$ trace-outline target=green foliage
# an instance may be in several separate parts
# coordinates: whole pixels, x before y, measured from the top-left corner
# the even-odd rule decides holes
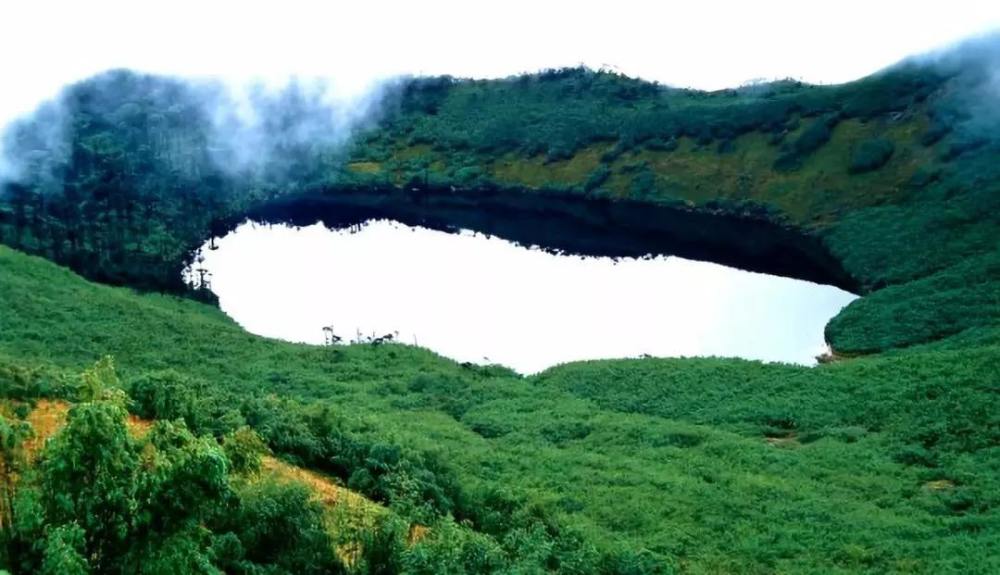
[[[67,524],[56,527],[49,532],[45,538],[41,574],[46,575],[88,575],[91,571],[84,556],[85,550],[85,534],[78,524]]]
[[[207,531],[194,529],[189,532],[182,532],[171,535],[159,542],[155,547],[144,552],[142,556],[136,561],[135,572],[144,575],[172,575],[178,573],[197,575],[223,575],[224,571],[219,569],[210,553],[206,553],[206,540],[211,537]]]
[[[258,473],[261,467],[261,455],[268,452],[267,446],[256,432],[248,427],[242,427],[226,435],[223,440],[223,449],[229,465],[229,469],[234,473],[252,475]]]
[[[332,542],[325,528],[321,505],[313,500],[307,488],[297,484],[281,484],[270,481],[249,484],[241,491],[237,508],[227,510],[218,527],[220,532],[232,532],[239,540],[238,551],[229,551],[236,556],[219,566],[226,572],[239,573],[255,573],[254,565],[270,565],[275,573],[315,575],[343,572],[339,562],[332,552]]]
[[[786,171],[796,169],[801,166],[803,159],[816,151],[829,141],[832,135],[832,130],[840,119],[839,114],[829,114],[812,121],[792,144],[785,149],[775,162],[774,166],[776,170]]]
[[[655,176],[649,168],[645,166],[637,170],[632,179],[630,187],[630,192],[633,197],[642,198],[651,198],[655,193]]]
[[[831,322],[826,333],[835,352],[881,354],[809,368],[717,359],[604,361],[565,365],[528,379],[502,369],[469,370],[419,348],[348,346],[338,352],[251,337],[213,308],[174,298],[96,286],[52,265],[0,247],[0,391],[11,401],[55,397],[83,400],[13,494],[3,562],[14,571],[294,573],[342,571],[320,509],[303,489],[253,479],[262,443],[277,456],[327,474],[389,506],[393,515],[364,536],[357,572],[669,573],[673,572],[992,572],[1000,570],[997,395],[998,323],[996,238],[1000,236],[999,149],[979,100],[991,70],[963,59],[932,66],[912,62],[843,86],[817,87],[788,82],[709,93],[670,89],[603,72],[573,69],[495,81],[425,79],[404,83],[390,114],[346,154],[369,171],[349,176],[319,153],[297,150],[289,178],[223,174],[209,158],[205,119],[184,84],[120,72],[74,86],[65,97],[71,128],[66,150],[47,148],[41,137],[55,116],[45,110],[15,131],[12,150],[36,150],[25,179],[0,191],[0,241],[71,266],[93,279],[181,293],[180,264],[220,224],[282,194],[329,185],[452,186],[466,200],[492,185],[497,165],[540,166],[539,189],[597,193],[782,222],[791,237],[818,237],[866,293]],[[126,405],[142,417],[160,420],[146,438],[132,438],[125,428]],[[8,416],[2,431],[12,462],[18,461],[23,427]],[[733,183],[714,175],[736,160],[742,171]],[[412,519],[431,529],[411,542]],[[111,352],[119,369],[93,361]],[[132,403],[115,390],[121,377]],[[921,171],[895,172],[917,162]]]
[[[370,575],[392,575],[403,572],[403,558],[406,554],[410,529],[408,525],[398,517],[390,516],[381,519],[375,527],[363,532],[359,541],[360,551],[357,561],[356,570],[361,573],[366,573]]]
[[[853,151],[848,169],[853,174],[868,172],[879,169],[887,163],[892,156],[895,150],[895,146],[892,141],[878,138],[862,141]]]
[[[15,529],[2,531],[14,562],[23,572],[62,573],[222,574],[226,573],[334,573],[342,571],[320,505],[306,488],[297,484],[244,483],[234,492],[225,449],[209,436],[194,437],[182,422],[157,421],[143,438],[135,439],[126,427],[126,414],[118,397],[103,389],[104,398],[77,404],[70,409],[66,424],[46,446],[37,467],[25,476],[15,507]],[[111,362],[106,358],[87,371],[85,379],[101,372],[105,381],[118,380]],[[260,439],[244,428],[231,436],[246,449],[260,447]]]
[[[123,71],[108,72],[68,87],[57,101],[16,125],[5,138],[5,147],[23,166],[23,178],[0,189],[0,242],[52,259],[100,282],[171,292],[211,300],[211,292],[184,285],[179,271],[206,238],[222,230],[222,222],[241,219],[249,209],[282,195],[339,184],[372,183],[405,186],[431,183],[469,189],[491,182],[493,163],[509,154],[515,162],[542,156],[548,165],[570,162],[586,147],[616,143],[604,156],[608,164],[627,152],[676,150],[680,138],[732,150],[737,138],[754,132],[778,137],[802,118],[814,119],[776,165],[793,168],[825,143],[835,118],[873,120],[920,105],[931,92],[939,93],[950,76],[931,66],[903,66],[850,84],[825,87],[786,81],[742,89],[702,92],[669,88],[603,71],[571,68],[487,82],[446,78],[409,79],[390,92],[378,126],[344,152],[319,143],[297,144],[282,133],[310,116],[309,102],[293,93],[274,105],[282,121],[267,125],[277,143],[268,148],[270,163],[257,170],[234,169],[233,150],[217,140],[211,115],[221,88]],[[342,169],[343,157],[376,163],[380,168],[367,176]],[[950,125],[956,121],[953,114],[940,113],[937,121]],[[645,200],[657,196],[641,185]],[[599,188],[600,172],[589,189]]]
[[[107,355],[92,367],[84,371],[82,375],[78,396],[82,401],[94,401],[111,398],[114,393],[121,386],[114,369],[113,359]]]
[[[137,491],[139,484],[137,450],[128,434],[124,409],[113,402],[80,404],[72,409],[65,429],[50,442],[41,465],[42,482],[40,486],[46,519],[53,525],[78,524],[84,534],[83,554],[98,572],[115,568],[127,548],[131,522],[138,510]]]
[[[595,190],[607,182],[611,175],[611,171],[606,164],[602,164],[590,174],[584,184],[584,190],[588,192]]]
[[[75,397],[79,390],[79,379],[66,377],[59,372],[37,367],[27,367],[0,357],[0,387],[6,397],[19,400],[31,400],[44,397],[55,397],[64,398]]]
[[[826,339],[840,352],[851,354],[874,352],[944,339],[969,329],[1000,324],[1000,290],[997,286],[997,279],[1000,275],[1000,251],[983,257],[967,259],[934,275],[910,282],[885,288],[853,302],[829,323],[826,329]]]
[[[26,422],[9,419],[0,413],[0,529],[5,528],[10,529],[14,524],[14,501],[17,485],[17,480],[26,470],[26,456],[24,448],[25,441],[33,436],[33,429]],[[0,565],[5,558],[4,554],[0,551]]]
[[[675,565],[702,571],[823,572],[832,564],[843,571],[891,571],[899,565],[918,565],[917,572],[962,572],[969,566],[996,567],[979,550],[995,547],[1000,493],[995,474],[999,428],[992,375],[997,371],[997,337],[985,324],[929,346],[810,368],[718,359],[602,361],[571,364],[525,379],[502,370],[470,370],[425,351],[405,346],[345,346],[334,360],[326,349],[251,337],[213,308],[173,298],[146,296],[86,283],[43,261],[0,249],[0,289],[19,305],[0,309],[0,358],[16,356],[24,371],[59,380],[61,365],[78,371],[103,354],[113,352],[120,379],[132,390],[170,370],[178,398],[189,385],[199,400],[190,409],[195,420],[219,404],[232,406],[276,454],[360,486],[404,516],[419,517],[432,531],[451,514],[462,531],[454,542],[431,540],[409,559],[406,526],[371,532],[372,549],[361,563],[393,572],[403,565],[457,565],[478,558],[505,557],[507,570],[520,558],[568,573],[669,572]],[[213,516],[203,520],[213,535],[205,539],[185,527],[167,498],[154,500],[174,535],[133,538],[137,543],[187,539],[220,570],[239,573],[236,566],[271,558],[253,555],[250,541],[266,540],[267,527],[251,533]],[[223,454],[202,456],[210,444],[193,441],[175,423],[164,427],[152,450],[172,453],[141,461],[164,461],[156,477],[186,477],[182,469],[205,475]],[[33,541],[41,526],[32,526],[32,489],[18,492],[22,541]],[[236,516],[242,488],[215,505],[223,516]],[[74,315],[74,323],[51,318],[53,308]],[[140,544],[146,557],[161,553],[159,544]],[[487,423],[503,433],[477,434]],[[192,461],[179,467],[166,464],[176,458]],[[925,485],[947,479],[940,491]],[[135,408],[158,404],[134,399]],[[209,509],[186,502],[178,508]],[[189,446],[173,456],[175,443]]]
[[[449,521],[445,521],[435,525],[433,530],[404,554],[403,565],[403,572],[424,575],[478,573],[498,573],[511,562],[498,543],[490,538],[460,527]],[[531,566],[538,566],[538,561],[532,562],[530,557],[519,557]]]
[[[214,395],[204,393],[206,386],[204,382],[193,380],[173,370],[164,370],[145,374],[130,383],[129,392],[132,402],[131,409],[139,416],[147,419],[182,420],[194,433],[207,433],[217,437],[230,433],[244,425],[244,419],[240,413],[233,405],[220,402]]]
[[[703,144],[728,141],[753,130],[770,133],[784,130],[798,114],[811,117],[841,109],[846,117],[871,118],[912,105],[915,94],[929,94],[944,79],[933,70],[902,66],[854,84],[835,87],[818,87],[787,81],[740,90],[726,90],[708,93],[668,88],[610,73],[579,68],[558,70],[496,81],[450,80],[435,82],[422,79],[409,84],[401,95],[399,113],[386,119],[388,138],[408,137],[411,144],[432,143],[440,150],[469,150],[497,155],[513,153],[529,157],[544,151],[550,161],[565,158],[591,143],[617,141],[623,145],[617,153],[648,141],[653,148],[671,147],[678,137],[689,137]]]
[[[146,516],[141,518],[150,523],[138,525],[158,538],[197,527],[199,521],[212,515],[218,502],[225,500],[229,493],[227,461],[225,455],[214,440],[208,437],[196,438],[183,425],[158,420],[149,433],[146,442],[152,448],[151,453],[144,453],[143,465],[150,471],[142,478],[140,489],[143,495],[142,505]]]

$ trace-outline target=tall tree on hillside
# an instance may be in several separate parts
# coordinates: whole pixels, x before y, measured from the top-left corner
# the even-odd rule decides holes
[[[85,534],[78,524],[67,524],[52,529],[45,538],[42,564],[41,575],[87,575],[91,572],[83,553],[85,542]]]
[[[93,569],[98,572],[110,572],[125,550],[138,506],[137,497],[139,461],[136,447],[127,430],[125,409],[115,402],[101,401],[77,405],[70,411],[66,427],[54,437],[46,449],[41,466],[42,474],[41,493],[46,518],[51,525],[78,524],[84,531],[84,556],[90,558]]]
[[[13,524],[13,505],[15,485],[14,481],[16,476],[21,473],[25,462],[24,441],[32,436],[32,428],[25,422],[13,420],[0,416],[0,532]]]

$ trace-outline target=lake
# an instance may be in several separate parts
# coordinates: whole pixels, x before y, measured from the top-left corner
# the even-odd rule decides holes
[[[245,223],[201,250],[203,260],[193,266],[203,269],[222,310],[251,333],[296,342],[323,344],[334,334],[345,344],[390,335],[395,342],[419,345],[461,362],[500,363],[527,375],[569,361],[643,356],[724,356],[811,365],[826,348],[822,332],[827,321],[857,296],[835,287],[669,256],[618,259],[561,255],[468,231],[449,233],[380,219],[347,229],[331,230],[321,224],[299,227]]]

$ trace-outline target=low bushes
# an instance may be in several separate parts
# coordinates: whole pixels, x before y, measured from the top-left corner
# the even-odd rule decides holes
[[[891,141],[880,138],[873,138],[860,143],[853,151],[849,166],[849,173],[856,174],[877,170],[886,164],[892,156],[895,150],[895,146]]]

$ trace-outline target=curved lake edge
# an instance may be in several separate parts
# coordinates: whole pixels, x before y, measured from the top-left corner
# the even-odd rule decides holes
[[[366,185],[362,186],[337,186],[291,194],[257,204],[240,214],[214,223],[211,236],[222,237],[247,220],[263,223],[305,226],[320,222],[332,229],[351,227],[375,219],[390,219],[409,225],[451,232],[465,229],[506,239],[515,243],[569,255],[640,258],[649,255],[673,255],[687,259],[707,261],[754,272],[776,275],[834,286],[858,294],[863,286],[845,270],[816,235],[748,209],[745,213],[626,199],[615,199],[562,192],[493,187],[459,190],[449,186],[414,186],[406,188]]]
[[[337,229],[320,222],[300,226],[247,221],[222,238],[205,243],[199,263],[200,283],[218,295],[219,307],[248,332],[285,341],[312,344],[411,342],[458,362],[499,363],[526,375],[573,361],[644,357],[736,357],[752,360],[810,365],[828,349],[822,336],[825,323],[856,296],[837,287],[670,256],[624,258],[570,256],[463,229],[457,233],[404,224],[394,220],[378,219]]]

